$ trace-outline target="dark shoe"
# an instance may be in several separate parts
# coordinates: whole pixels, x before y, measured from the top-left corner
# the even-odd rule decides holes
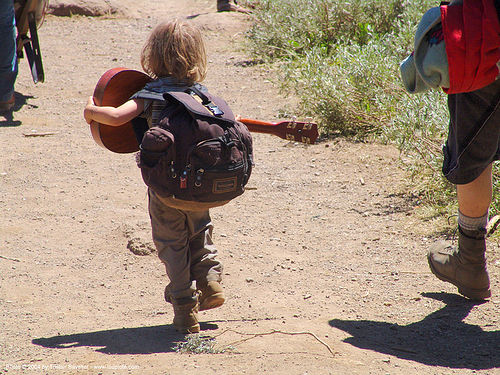
[[[234,11],[249,14],[252,12],[250,10],[240,6],[232,3],[227,0],[218,0],[217,3],[217,12]]]
[[[441,280],[452,284],[458,287],[458,292],[463,295],[473,300],[483,300],[491,296],[489,276],[487,272],[485,255],[486,247],[486,242],[484,237],[484,233],[479,233],[475,236],[466,235],[459,227],[459,235],[458,248],[455,248],[443,241],[436,244],[431,249],[427,255],[428,263],[433,274]]]
[[[200,333],[200,327],[197,314],[198,310],[198,302],[195,296],[192,298],[186,298],[174,300],[172,298],[171,300],[174,310],[174,316],[173,323],[177,331],[184,334]]]
[[[15,102],[15,98],[14,93],[11,98],[8,101],[0,102],[0,112],[6,112],[11,111],[14,106]]]
[[[197,282],[197,287],[200,292],[199,301],[200,311],[217,308],[223,305],[225,301],[224,293],[222,287],[219,282],[215,281],[210,281],[205,284]]]

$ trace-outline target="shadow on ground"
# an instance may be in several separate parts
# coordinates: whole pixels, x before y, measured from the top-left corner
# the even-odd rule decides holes
[[[18,92],[15,92],[15,104],[11,111],[4,112],[0,112],[0,127],[16,127],[22,125],[21,121],[14,119],[14,113],[20,110],[23,106],[27,104],[27,100],[35,97],[31,96],[27,96],[22,94]],[[34,108],[37,106],[30,105]],[[1,120],[3,116],[4,120]]]
[[[402,359],[415,361],[427,365],[480,370],[500,367],[500,331],[486,331],[475,325],[471,325],[463,322],[474,306],[480,303],[467,300],[457,295],[445,293],[423,293],[422,296],[445,302],[445,307],[429,315],[421,321],[403,326],[386,322],[333,319],[329,322],[331,326],[347,332],[352,336],[343,341],[362,349],[367,349],[394,356]]]
[[[190,15],[185,18],[190,19],[194,19],[198,17],[203,15],[207,15],[211,13],[207,12],[204,12],[206,13],[198,13]]]
[[[107,354],[148,354],[157,353],[174,352],[176,344],[185,340],[185,335],[177,333],[171,325],[161,325],[148,327],[126,328],[73,334],[69,335],[60,335],[47,338],[39,338],[32,340],[32,343],[38,345],[49,348],[61,349],[79,347],[99,347],[96,351]],[[200,323],[202,330],[212,330],[217,328],[217,325],[208,323]]]

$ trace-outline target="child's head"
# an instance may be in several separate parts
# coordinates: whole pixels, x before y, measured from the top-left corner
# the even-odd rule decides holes
[[[176,20],[172,21],[160,23],[151,33],[141,53],[141,63],[145,72],[156,78],[172,76],[180,80],[186,81],[190,84],[196,82],[200,82],[206,77],[206,54],[204,44],[200,30],[191,24]]]

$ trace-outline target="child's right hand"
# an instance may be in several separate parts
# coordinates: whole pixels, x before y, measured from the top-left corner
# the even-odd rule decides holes
[[[95,107],[95,104],[92,96],[91,95],[88,99],[86,106],[84,110],[84,115],[85,121],[89,124],[93,121],[92,112],[92,108]]]

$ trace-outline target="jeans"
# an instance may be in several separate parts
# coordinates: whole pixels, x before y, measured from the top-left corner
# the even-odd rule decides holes
[[[13,0],[0,0],[0,102],[10,100],[14,92],[14,84],[17,77],[18,69],[16,50],[16,37],[17,33],[15,23],[14,3]]]

